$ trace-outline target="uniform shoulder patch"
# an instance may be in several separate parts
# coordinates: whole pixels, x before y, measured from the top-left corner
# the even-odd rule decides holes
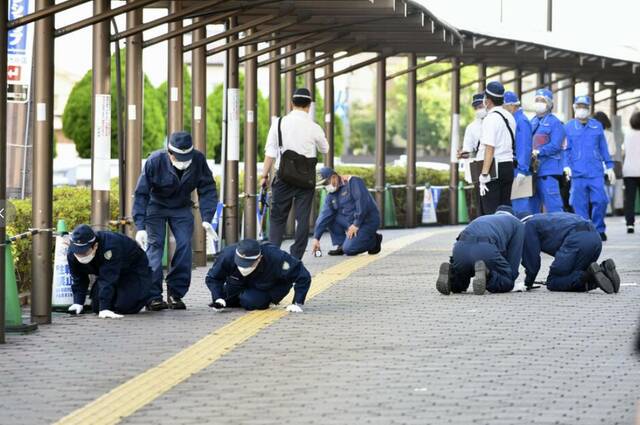
[[[107,260],[110,260],[112,257],[112,252],[111,250],[107,250],[104,254],[104,258]]]
[[[290,265],[289,262],[285,261],[283,263],[282,269],[285,270],[285,271],[290,269]]]

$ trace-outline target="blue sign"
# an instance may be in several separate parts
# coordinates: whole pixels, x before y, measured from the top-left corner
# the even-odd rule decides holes
[[[15,54],[22,55],[26,54],[27,44],[27,37],[28,25],[23,25],[9,30],[8,33],[8,54]],[[24,16],[28,14],[29,6],[29,0],[10,0],[8,15],[9,13],[9,20],[13,20]]]

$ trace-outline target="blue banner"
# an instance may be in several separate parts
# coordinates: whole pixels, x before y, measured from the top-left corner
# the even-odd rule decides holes
[[[24,25],[8,30],[8,54],[21,55],[25,55],[27,48],[27,33],[30,26]],[[24,16],[28,14],[29,6],[29,0],[10,0],[8,15],[10,21]]]

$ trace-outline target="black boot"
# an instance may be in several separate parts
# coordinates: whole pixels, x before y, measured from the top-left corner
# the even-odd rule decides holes
[[[441,294],[445,295],[449,295],[451,292],[451,267],[450,263],[446,262],[440,265],[439,274],[436,284],[436,288]]]
[[[340,256],[344,255],[344,250],[343,252],[342,246],[338,246],[337,248],[332,250],[328,251],[328,255],[331,256]]]
[[[475,271],[475,275],[472,283],[474,294],[481,295],[485,294],[488,277],[488,270],[484,261],[480,260],[475,262],[474,267]]]
[[[374,248],[368,251],[368,254],[373,255],[378,254],[381,250],[381,244],[383,237],[383,235],[378,233],[376,233],[376,244]]]
[[[150,300],[147,304],[145,308],[149,311],[158,311],[163,310],[168,308],[168,306],[166,302],[161,298],[158,298]]]
[[[620,288],[620,284],[621,282],[619,274],[617,272],[614,260],[612,259],[607,259],[601,263],[600,267],[603,272],[608,279],[612,282],[613,286],[614,293],[618,293]]]
[[[602,232],[603,233],[600,233],[601,240],[604,242],[605,241],[607,241],[607,237],[606,233]]]
[[[601,268],[595,261],[588,266],[587,271],[589,275],[590,284],[587,285],[587,290],[595,289],[595,285],[596,286],[603,290],[605,293],[610,294],[614,292],[614,286],[610,279],[604,274]]]
[[[169,295],[168,300],[168,305],[170,309],[177,310],[186,310],[186,306],[182,299],[173,295]]]

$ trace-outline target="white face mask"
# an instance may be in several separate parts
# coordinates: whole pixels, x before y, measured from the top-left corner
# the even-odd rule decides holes
[[[574,106],[575,116],[578,120],[585,120],[589,115],[589,109],[583,108],[575,108]]]
[[[180,170],[184,170],[188,168],[191,165],[192,161],[193,160],[185,161],[177,161],[171,160],[172,164],[176,169]]]
[[[337,187],[331,184],[327,185],[325,187],[328,193],[333,193],[337,191]]]
[[[547,110],[548,106],[546,102],[542,101],[536,101],[534,104],[534,109],[537,115],[538,114],[543,114],[547,112]]]
[[[242,276],[246,276],[245,277],[252,273],[257,267],[259,262],[256,262],[255,264],[249,267],[237,267]]]
[[[478,109],[475,111],[475,115],[477,119],[483,119],[487,116],[487,112],[486,108],[481,108],[483,109]]]
[[[87,264],[91,262],[95,257],[96,252],[94,250],[91,254],[84,256],[80,257],[76,254],[74,254],[75,258],[82,264]]]

